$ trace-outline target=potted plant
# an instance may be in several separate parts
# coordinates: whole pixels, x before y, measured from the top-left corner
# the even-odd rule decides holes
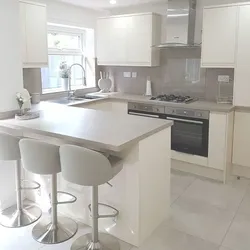
[[[16,92],[16,99],[18,103],[19,107],[20,111],[19,109],[19,114],[17,115],[22,116],[25,114],[25,110],[23,108],[23,104],[28,101],[30,100],[25,99],[25,98],[22,94],[18,92],[17,94]]]
[[[64,61],[60,63],[59,70],[59,75],[61,79],[63,89],[66,91],[70,90],[69,89],[69,68],[66,61]]]

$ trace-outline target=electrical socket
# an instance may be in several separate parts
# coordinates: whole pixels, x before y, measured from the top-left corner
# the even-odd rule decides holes
[[[137,78],[137,72],[132,72],[132,78]]]
[[[124,79],[125,78],[131,78],[131,72],[123,72]]]
[[[230,78],[229,75],[218,75],[218,82],[230,83],[228,82],[230,82]]]

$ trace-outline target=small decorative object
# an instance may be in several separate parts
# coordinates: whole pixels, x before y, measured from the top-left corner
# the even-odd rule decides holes
[[[24,103],[30,101],[26,99],[25,98],[22,94],[18,92],[17,94],[16,92],[16,99],[18,103],[19,107],[20,111],[19,109],[19,114],[17,115],[21,116],[25,114],[25,111],[23,107]]]
[[[100,74],[100,78],[98,82],[98,85],[100,89],[100,93],[106,93],[110,92],[110,90],[112,86],[112,82],[109,77],[109,72],[102,72],[101,70]]]
[[[60,64],[59,69],[59,73],[61,80],[63,89],[66,91],[70,90],[69,89],[69,79],[70,75],[69,68],[66,61],[64,61]]]
[[[32,93],[31,96],[31,100],[32,104],[36,104],[40,103],[40,93]]]
[[[15,117],[16,120],[28,120],[35,119],[40,117],[40,115],[39,111],[35,112],[29,111],[27,112],[23,115],[16,114]]]

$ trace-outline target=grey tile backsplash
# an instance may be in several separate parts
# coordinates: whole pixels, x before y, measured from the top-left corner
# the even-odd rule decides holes
[[[100,67],[101,70],[112,72],[115,84],[115,89],[120,92],[132,94],[145,94],[147,76],[148,77],[149,75],[152,82],[153,95],[164,93],[183,94],[211,101],[215,101],[218,93],[218,85],[217,83],[218,75],[229,75],[232,80],[234,76],[234,69],[204,69],[200,68],[200,49],[166,49],[161,51],[161,66],[157,67]],[[123,72],[137,72],[137,78],[123,78]],[[227,85],[226,94],[232,95],[233,91],[233,82]]]

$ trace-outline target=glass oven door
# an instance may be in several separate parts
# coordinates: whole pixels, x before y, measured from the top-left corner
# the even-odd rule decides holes
[[[209,121],[204,119],[189,118],[176,116],[166,116],[166,119],[175,121],[172,127],[171,137],[172,141],[171,144],[172,149],[177,151],[200,156],[208,157],[208,139]]]

